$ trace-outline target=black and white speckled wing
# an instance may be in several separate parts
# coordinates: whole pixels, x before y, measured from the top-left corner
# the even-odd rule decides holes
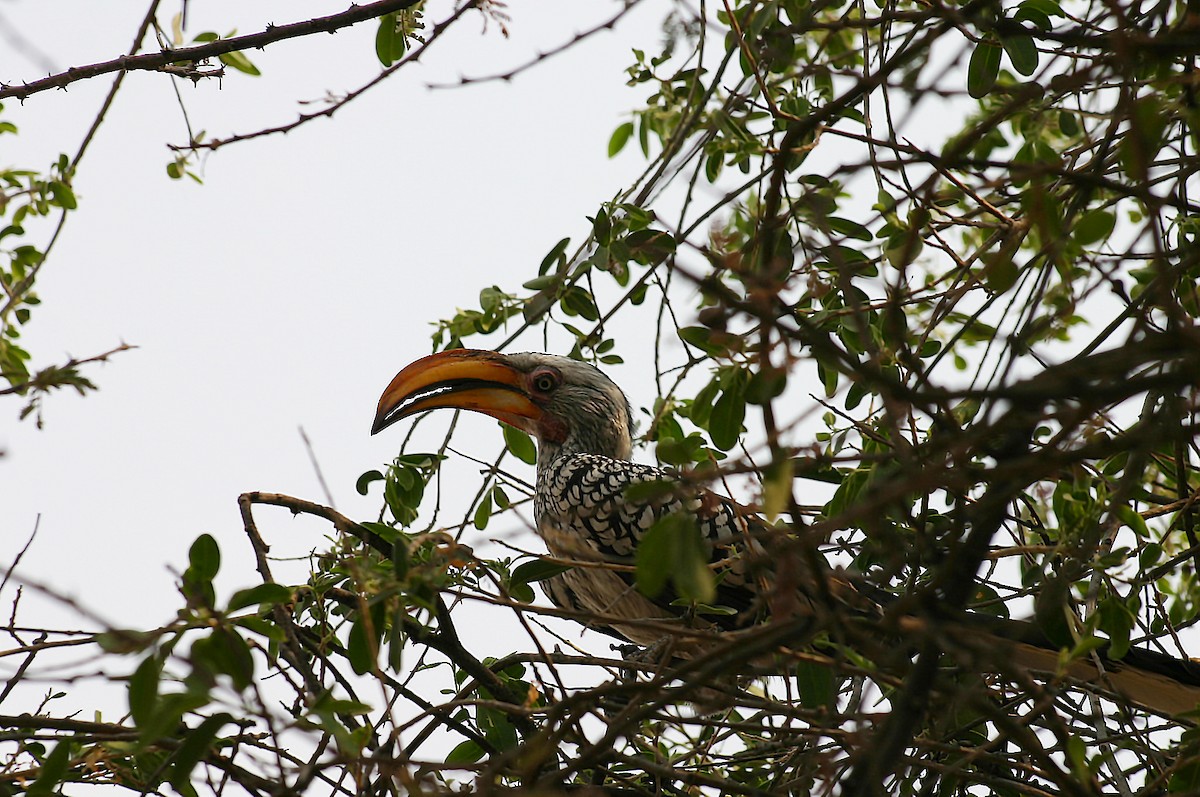
[[[681,483],[669,471],[592,454],[563,455],[540,473],[535,503],[538,530],[554,556],[581,562],[632,564],[638,543],[659,517],[683,511],[694,517],[703,536],[710,542],[718,580],[718,604],[734,609],[738,615],[726,618],[721,624],[735,627],[751,621],[760,608],[756,597],[760,592],[749,572],[745,552],[757,545],[751,536],[762,529],[754,519],[741,516],[733,504],[709,492]],[[682,611],[670,605],[675,596],[667,593],[650,602],[634,591],[631,571],[579,567],[547,586],[551,599],[560,606],[628,617],[675,617]],[[656,501],[630,501],[625,492],[633,484],[664,481],[680,483],[679,494],[668,493]],[[623,635],[632,638],[626,629],[619,629]]]

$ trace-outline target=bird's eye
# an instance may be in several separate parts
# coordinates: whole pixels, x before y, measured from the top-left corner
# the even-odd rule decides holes
[[[550,371],[543,371],[535,374],[532,379],[532,385],[535,390],[540,393],[548,393],[554,390],[559,384],[559,379],[557,375]]]

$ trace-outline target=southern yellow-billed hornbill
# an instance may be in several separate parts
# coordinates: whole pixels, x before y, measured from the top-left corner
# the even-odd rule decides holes
[[[655,620],[678,620],[682,610],[673,606],[670,592],[653,601],[636,591],[630,570],[604,567],[615,563],[632,564],[637,543],[659,517],[683,510],[695,516],[705,539],[714,546],[714,560],[722,559],[718,604],[736,610],[736,614],[718,615],[724,628],[746,624],[758,613],[757,591],[747,572],[747,558],[737,554],[750,543],[753,518],[742,517],[733,504],[704,491],[690,490],[685,498],[666,489],[659,500],[636,503],[626,500],[625,489],[636,483],[672,480],[664,470],[631,462],[631,421],[629,405],[622,391],[597,368],[568,358],[534,353],[506,355],[487,351],[452,350],[418,360],[397,374],[380,399],[372,434],[415,412],[442,407],[469,409],[488,414],[535,437],[538,442],[535,512],[537,530],[554,556],[580,564],[545,582],[548,597],[559,607],[596,617],[591,626],[646,646],[664,636]]]
[[[631,412],[625,395],[608,377],[591,365],[563,357],[538,353],[503,354],[476,350],[453,350],[421,358],[398,373],[380,397],[372,434],[414,413],[439,408],[466,409],[484,413],[532,435],[538,443],[535,513],[537,530],[553,556],[578,564],[546,582],[547,594],[556,605],[594,618],[588,625],[645,646],[662,640],[662,621],[735,629],[762,620],[768,606],[775,607],[785,581],[797,595],[787,606],[811,606],[812,575],[792,573],[773,579],[760,543],[767,526],[730,501],[687,485],[675,492],[649,491],[655,498],[633,499],[625,493],[631,485],[649,482],[679,483],[678,475],[631,461]],[[944,620],[995,642],[995,655],[1032,672],[1064,675],[1115,693],[1168,716],[1195,709],[1200,702],[1200,664],[1133,647],[1119,662],[1101,653],[1064,664],[1057,645],[1049,642],[1031,622],[1007,621],[970,613]],[[680,510],[691,514],[712,551],[712,562],[718,575],[716,603],[735,611],[696,618],[668,594],[653,600],[636,591],[630,567],[638,544],[657,519]],[[902,614],[889,617],[888,627],[901,633],[921,634],[929,632],[926,618]],[[864,599],[857,594],[852,601],[860,608]]]

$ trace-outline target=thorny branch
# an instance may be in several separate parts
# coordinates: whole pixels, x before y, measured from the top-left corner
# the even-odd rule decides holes
[[[476,6],[476,2],[465,2],[448,18],[437,25],[421,44],[400,60],[385,69],[365,84],[331,101],[319,111],[301,114],[292,122],[247,133],[200,141],[193,141],[183,145],[168,145],[173,151],[180,152],[213,151],[223,146],[277,134],[285,134],[315,119],[332,117],[338,110],[378,85],[409,64],[418,61],[428,50],[453,24]]]
[[[61,73],[20,85],[0,85],[0,99],[14,97],[23,100],[36,93],[52,89],[63,89],[73,83],[109,73],[142,70],[156,71],[170,65],[202,61],[228,53],[251,49],[259,49],[284,40],[324,32],[328,33],[399,10],[413,6],[419,0],[379,0],[361,6],[352,5],[348,10],[324,17],[278,26],[272,24],[261,32],[209,42],[191,47],[167,50],[136,56],[123,56],[107,61],[79,67],[72,67]]]

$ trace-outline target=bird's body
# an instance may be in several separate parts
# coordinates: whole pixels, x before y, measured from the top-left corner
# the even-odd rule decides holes
[[[672,615],[637,591],[626,574],[607,566],[616,563],[631,564],[640,538],[653,524],[658,514],[648,505],[630,506],[622,500],[623,490],[633,482],[656,479],[654,468],[628,467],[629,463],[594,454],[563,454],[538,470],[534,507],[536,528],[551,555],[574,566],[546,581],[546,592],[553,604],[581,615],[632,621],[626,624],[612,623],[611,629],[637,644],[651,644],[657,632],[638,625],[639,621],[667,619]]]
[[[818,576],[786,559],[792,570],[785,578],[771,569],[786,561],[765,556],[766,526],[732,502],[681,480],[675,473],[629,461],[632,447],[629,403],[619,388],[595,367],[566,358],[534,353],[506,355],[485,351],[457,350],[432,355],[412,363],[395,377],[379,401],[373,433],[406,416],[428,409],[447,407],[480,411],[534,436],[538,442],[535,526],[552,556],[574,566],[547,582],[547,594],[557,606],[574,612],[585,625],[645,646],[663,639],[663,623],[728,630],[746,627],[767,616],[767,605],[811,606],[811,593],[829,594],[830,582],[818,591]],[[968,613],[934,620],[914,614],[893,615],[885,624],[902,637],[929,635],[931,621],[980,635],[981,645],[996,652],[998,673],[1021,669],[1089,682],[1167,715],[1192,710],[1200,703],[1200,665],[1153,651],[1132,648],[1121,661],[1110,660],[1099,650],[1093,658],[1075,658],[1064,668],[1060,652],[1033,624],[1013,621],[1002,624]],[[650,599],[635,588],[633,566],[638,544],[661,517],[681,512],[693,519],[711,553],[710,565],[717,578],[716,604],[732,611],[699,614],[668,591]],[[846,598],[857,617],[883,617],[885,608],[851,589]],[[630,487],[650,482],[667,482],[667,490],[635,490],[631,497]]]
[[[578,565],[551,580],[546,591],[556,605],[596,617],[634,621],[630,623],[604,622],[624,638],[646,646],[662,638],[661,623],[650,627],[636,621],[655,620],[679,620],[681,612],[664,600],[650,600],[635,588],[630,568],[639,542],[658,519],[680,511],[696,518],[702,536],[712,547],[712,560],[720,569],[719,602],[736,613],[719,616],[728,624],[746,623],[745,613],[754,611],[753,590],[747,571],[747,557],[737,556],[737,550],[754,544],[747,521],[739,515],[730,502],[714,499],[709,493],[684,490],[681,494],[669,493],[658,503],[630,501],[626,492],[632,485],[664,482],[672,475],[664,470],[593,454],[563,454],[539,469],[535,501],[536,528],[553,556]],[[714,623],[698,617],[693,622],[703,627]]]

